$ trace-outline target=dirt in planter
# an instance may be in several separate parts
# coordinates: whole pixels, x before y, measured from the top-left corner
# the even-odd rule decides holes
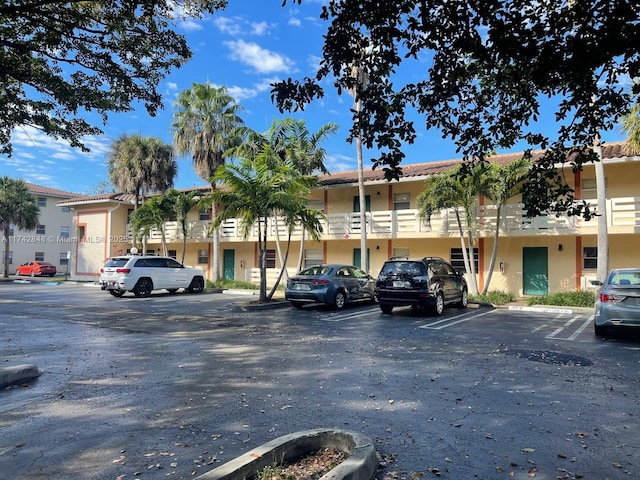
[[[327,448],[313,453],[300,459],[294,463],[289,465],[275,465],[271,467],[267,467],[257,474],[254,480],[316,480],[320,478],[347,458],[348,454],[339,450]]]

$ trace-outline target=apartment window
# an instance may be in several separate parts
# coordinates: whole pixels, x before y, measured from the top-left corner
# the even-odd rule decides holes
[[[583,269],[597,269],[597,263],[598,251],[597,247],[583,247]]]
[[[208,249],[200,249],[202,250],[198,250],[198,264],[208,264],[209,257],[209,253]]]
[[[174,259],[177,259],[177,250],[168,250],[168,256]]]
[[[67,257],[67,252],[61,252],[59,255],[59,263],[61,266],[65,266],[68,265],[69,261],[69,260]]]
[[[70,227],[68,226],[61,226],[60,232],[60,236],[63,238],[69,238],[70,234]]]
[[[9,236],[13,236],[14,234],[14,227],[15,226],[11,225],[9,227]]]
[[[275,249],[268,249],[266,252],[265,258],[266,268],[276,268],[276,253]]]
[[[597,190],[596,179],[581,179],[581,200],[597,200]],[[607,180],[605,177],[605,189],[607,185]]]
[[[201,221],[205,221],[210,220],[211,216],[211,210],[209,209],[205,209],[203,210],[199,210],[199,220]]]
[[[450,253],[450,262],[454,269],[463,273],[465,270],[464,258],[462,248],[451,248]],[[473,252],[475,269],[478,273],[478,258],[479,252],[477,247],[474,247]],[[467,251],[468,254],[468,248]]]
[[[35,252],[35,261],[40,261],[40,262],[44,261],[44,256],[45,256],[44,252]]]
[[[79,225],[81,226],[77,226],[77,237],[79,241],[84,241],[85,235],[85,226],[83,225]]]
[[[316,265],[321,265],[323,262],[323,253],[322,249],[305,249],[304,258],[304,267],[308,267]]]
[[[46,207],[47,205],[47,199],[48,198],[39,196],[38,198],[37,196],[37,203],[38,207]]]
[[[393,251],[393,257],[410,257],[410,249],[408,248],[394,248]]]
[[[307,201],[307,207],[311,209],[315,209],[317,210],[324,211],[324,204],[323,200],[319,199],[311,199]]]
[[[8,261],[10,265],[13,263],[13,251],[9,251],[9,254]]]
[[[393,210],[399,210],[410,209],[410,193],[398,193],[394,194],[393,201]]]
[[[61,208],[61,212],[66,213],[70,213],[71,211],[70,207],[66,206],[62,206]]]
[[[45,225],[38,225],[36,228],[36,234],[40,235],[44,235],[46,232]]]

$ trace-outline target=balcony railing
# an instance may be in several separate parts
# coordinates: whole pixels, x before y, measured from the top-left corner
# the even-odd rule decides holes
[[[433,215],[428,223],[419,219],[417,210],[405,210],[366,212],[366,229],[370,238],[452,237],[458,235],[458,225],[454,209],[445,210]],[[522,204],[508,204],[501,209],[500,234],[512,236],[538,234],[584,234],[596,232],[600,217],[595,217],[589,222],[577,217],[551,215],[528,218]],[[607,199],[608,223],[610,231],[634,231],[640,227],[640,197]],[[321,222],[323,229],[321,236],[323,240],[358,238],[362,228],[359,212],[348,212],[337,214],[329,214]],[[476,208],[477,229],[475,234],[479,237],[489,237],[495,235],[496,221],[496,205],[481,205]],[[244,237],[240,219],[229,219],[220,226],[220,237],[222,241],[241,241]],[[207,234],[211,221],[190,221],[188,228],[187,242],[201,242],[211,237]],[[282,218],[271,218],[268,224],[268,238],[275,238],[276,234],[282,239],[286,239],[289,234]],[[177,222],[166,222],[165,227],[165,235],[168,242],[182,242],[182,235]],[[248,241],[257,239],[258,231],[256,223],[249,230]],[[302,228],[297,226],[292,233],[291,239],[298,240],[302,237]],[[154,229],[148,240],[155,242],[161,241],[161,233]],[[464,212],[460,212],[462,225],[465,229]]]

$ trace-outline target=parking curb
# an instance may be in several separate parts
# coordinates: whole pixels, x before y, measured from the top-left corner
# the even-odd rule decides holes
[[[29,380],[39,377],[41,373],[35,365],[25,364],[0,368],[0,387],[3,388]]]

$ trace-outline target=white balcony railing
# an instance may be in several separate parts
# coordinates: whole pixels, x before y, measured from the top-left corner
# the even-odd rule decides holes
[[[417,215],[417,210],[366,212],[366,232],[374,238],[442,237],[458,235],[458,225],[454,210],[445,210],[433,215],[428,223],[421,221]],[[528,218],[522,204],[511,204],[503,207],[501,215],[500,232],[504,235],[530,235],[534,233],[568,233],[593,232],[597,227],[600,217],[595,217],[589,222],[577,217],[551,215]],[[614,229],[640,228],[640,197],[607,199],[608,226]],[[326,215],[326,220],[322,220],[323,232],[320,237],[325,240],[358,237],[362,228],[359,212],[342,213]],[[485,237],[494,235],[496,226],[496,207],[492,205],[481,205],[476,208],[477,236]],[[223,241],[239,241],[244,238],[243,229],[238,218],[224,221],[220,228],[220,236]],[[211,221],[190,221],[188,228],[187,242],[200,242],[211,237],[207,234]],[[286,239],[289,234],[282,218],[271,218],[268,224],[268,238],[275,238],[276,232],[281,239]],[[165,236],[168,242],[181,242],[183,239],[177,222],[166,222],[165,227]],[[258,234],[257,224],[250,227],[248,239],[255,240]],[[161,238],[160,231],[154,230],[149,237],[150,241],[159,242]],[[292,239],[301,239],[302,228],[297,227],[292,234]],[[465,229],[463,211],[460,218]]]

